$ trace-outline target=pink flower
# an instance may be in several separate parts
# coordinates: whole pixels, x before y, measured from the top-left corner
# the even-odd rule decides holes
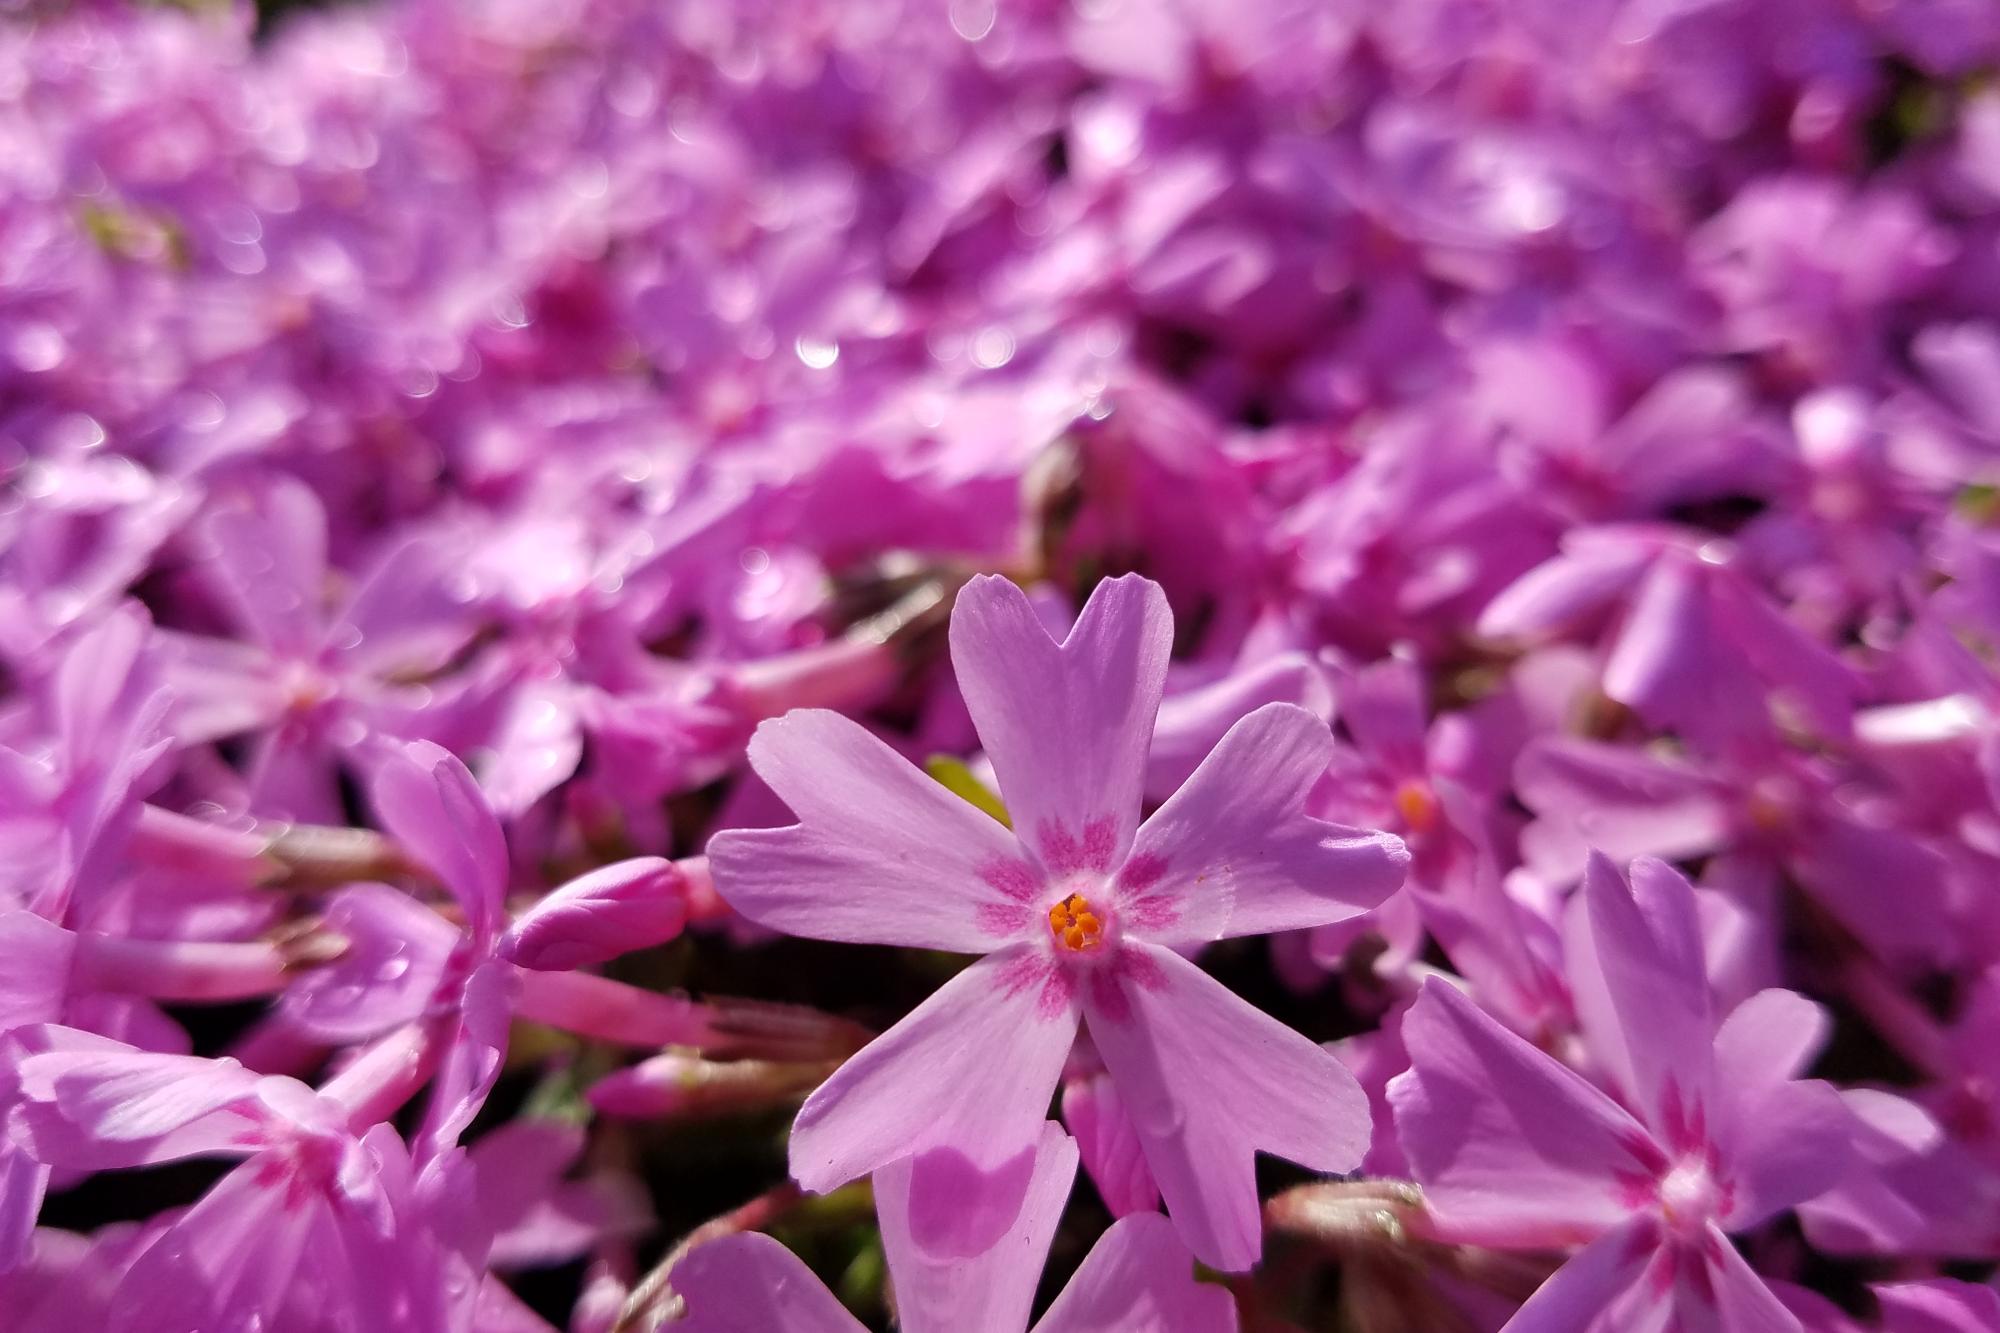
[[[725,831],[709,844],[718,892],[753,921],[797,935],[985,954],[837,1072],[805,1103],[791,1137],[792,1172],[808,1190],[823,1191],[905,1157],[964,1164],[1024,1181],[1026,1163],[1082,1018],[1144,1143],[1146,1158],[1184,1239],[1204,1262],[1233,1271],[1255,1263],[1261,1231],[1252,1160],[1261,1149],[1325,1172],[1352,1170],[1368,1144],[1368,1108],[1351,1075],[1329,1054],[1225,990],[1179,953],[1218,938],[1324,925],[1375,905],[1400,883],[1407,858],[1398,839],[1313,820],[1301,808],[1333,750],[1327,725],[1296,705],[1266,704],[1234,725],[1189,780],[1142,825],[1140,792],[1172,634],[1171,616],[1160,588],[1134,576],[1101,583],[1061,645],[1044,631],[1025,593],[999,577],[978,577],[961,592],[951,626],[953,665],[1019,836],[946,791],[853,721],[827,711],[798,711],[759,727],[750,763],[801,820],[788,828]]]
[[[1026,1189],[1004,1232],[980,1254],[965,1258],[926,1248],[922,1197],[912,1191],[913,1163],[907,1159],[878,1173],[874,1189],[882,1239],[893,1285],[899,1327],[909,1333],[1019,1333],[1026,1328],[1038,1276],[1062,1213],[1078,1160],[1076,1146],[1056,1125],[1046,1124],[1034,1150]],[[1106,1231],[1032,1333],[1234,1333],[1237,1323],[1233,1298],[1225,1288],[1196,1281],[1190,1255],[1158,1213],[1137,1213],[1122,1219]],[[727,1236],[694,1249],[673,1271],[672,1284],[687,1306],[683,1321],[670,1326],[688,1333],[858,1333],[863,1327],[795,1256],[770,1237],[755,1233]]]
[[[472,1176],[463,1154],[452,1151],[417,1167],[390,1126],[370,1123],[406,1095],[421,1060],[420,1045],[395,1038],[358,1059],[318,1092],[289,1078],[257,1075],[233,1061],[150,1053],[72,1029],[43,1027],[18,1032],[6,1076],[18,1091],[7,1127],[14,1141],[46,1166],[92,1170],[137,1167],[198,1157],[241,1157],[244,1162],[131,1256],[112,1296],[104,1328],[111,1330],[276,1328],[339,1331],[395,1328],[437,1333],[465,1329],[490,1236],[472,1206]]]
[[[1692,888],[1662,861],[1635,861],[1631,889],[1602,856],[1592,858],[1572,944],[1571,972],[1586,1042],[1625,1105],[1500,1026],[1448,983],[1429,982],[1402,1025],[1413,1066],[1389,1087],[1399,1137],[1442,1235],[1469,1243],[1520,1248],[1584,1246],[1508,1323],[1510,1333],[1654,1328],[1670,1318],[1726,1330],[1796,1330],[1798,1325],[1727,1239],[1836,1184],[1852,1160],[1852,1117],[1832,1087],[1794,1078],[1820,1042],[1826,1019],[1818,1008],[1791,991],[1766,990],[1741,1004],[1718,1028],[1713,1021]]]

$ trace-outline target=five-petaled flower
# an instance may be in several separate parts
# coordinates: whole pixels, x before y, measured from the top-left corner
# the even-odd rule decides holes
[[[750,762],[801,821],[791,827],[723,832],[709,846],[718,891],[747,918],[794,935],[985,954],[839,1070],[804,1104],[791,1137],[792,1174],[819,1192],[909,1156],[916,1158],[915,1191],[977,1172],[1016,1182],[1016,1195],[991,1190],[992,1217],[964,1219],[968,1247],[1013,1215],[1061,1069],[1083,1019],[1134,1123],[1177,1228],[1202,1261],[1233,1271],[1254,1264],[1262,1237],[1252,1158],[1261,1149],[1324,1172],[1354,1169],[1368,1144],[1369,1112],[1354,1079],[1332,1055],[1235,996],[1182,955],[1216,938],[1320,926],[1371,908],[1400,884],[1408,857],[1397,838],[1313,820],[1301,807],[1326,769],[1333,742],[1327,724],[1296,705],[1268,704],[1238,721],[1184,785],[1141,824],[1141,790],[1171,642],[1172,618],[1158,585],[1130,576],[1100,583],[1064,642],[1053,642],[1021,589],[993,576],[974,579],[959,596],[950,631],[956,676],[1019,835],[951,794],[858,724],[833,712],[800,710],[759,727]]]
[[[1826,1020],[1818,1006],[1786,989],[1760,991],[1715,1024],[1693,889],[1672,867],[1651,858],[1633,862],[1630,889],[1608,859],[1593,854],[1568,935],[1569,971],[1586,1046],[1624,1105],[1501,1026],[1449,983],[1431,979],[1402,1024],[1413,1067],[1389,1085],[1397,1131],[1440,1237],[1476,1245],[1536,1249],[1584,1245],[1507,1324],[1507,1333],[1606,1333],[1625,1329],[1700,1328],[1729,1333],[1796,1333],[1800,1326],[1728,1239],[1836,1185],[1852,1162],[1852,1117],[1832,1086],[1795,1077],[1820,1045]]]

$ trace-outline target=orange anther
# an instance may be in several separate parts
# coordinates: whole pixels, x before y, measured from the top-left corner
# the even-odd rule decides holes
[[[1049,908],[1049,921],[1052,934],[1060,945],[1072,951],[1085,951],[1096,947],[1101,942],[1102,926],[1086,899],[1079,894],[1072,894]]]

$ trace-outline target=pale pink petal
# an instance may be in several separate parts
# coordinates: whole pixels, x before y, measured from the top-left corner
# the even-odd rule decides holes
[[[577,686],[560,678],[545,682],[532,682],[518,688],[489,746],[491,756],[482,768],[483,785],[495,810],[505,818],[518,816],[575,773],[583,748],[583,733],[577,705]]]
[[[19,910],[0,913],[0,1034],[31,1024],[58,1020],[69,991],[75,935],[34,913]]]
[[[1516,786],[1522,800],[1544,820],[1574,828],[1584,843],[1619,862],[1647,854],[1671,860],[1712,850],[1731,839],[1732,815],[1727,788],[1701,772],[1636,749],[1571,738],[1548,738],[1527,745],[1516,767]],[[1581,855],[1574,869],[1582,870]]]
[[[1639,1276],[1653,1253],[1653,1239],[1649,1224],[1635,1221],[1606,1232],[1570,1258],[1522,1306],[1508,1322],[1501,1333],[1587,1333]]]
[[[680,872],[664,857],[637,857],[601,867],[555,888],[514,921],[499,943],[498,954],[521,966],[539,970],[569,970],[598,964],[629,952],[662,944],[678,935],[685,920],[686,904]]]
[[[1125,1108],[1113,1080],[1103,1073],[1069,1082],[1062,1099],[1062,1119],[1076,1139],[1084,1167],[1113,1217],[1158,1210],[1159,1190],[1146,1160],[1144,1145]]]
[[[327,936],[345,941],[345,951],[335,961],[305,972],[288,989],[283,1002],[286,1014],[310,1035],[342,1044],[380,1035],[421,1017],[433,1004],[452,954],[463,938],[459,930],[409,894],[380,884],[357,884],[334,896],[322,920]]]
[[[850,1315],[805,1264],[778,1242],[760,1233],[746,1233],[723,1237],[695,1248],[672,1270],[672,1288],[686,1302],[686,1313],[672,1327],[679,1333],[865,1333],[865,1327]]]
[[[1454,1239],[1508,1247],[1559,1246],[1592,1240],[1622,1223],[1665,1156],[1638,1122],[1578,1075],[1501,1026],[1451,985],[1432,978],[1405,1017],[1402,1032],[1413,1066],[1389,1084],[1389,1096],[1402,1145],[1436,1219]]]
[[[63,1115],[106,1139],[129,1140],[154,1139],[220,1107],[239,1101],[254,1088],[258,1077],[231,1060],[135,1052],[128,1055],[48,1055],[31,1057],[22,1067],[22,1094],[36,1099],[50,1094]]]
[[[1609,859],[1594,853],[1588,862],[1583,890],[1572,912],[1568,942],[1568,969],[1576,1007],[1591,1052],[1646,1120],[1658,1128],[1705,1096],[1713,1030],[1707,976],[1693,888],[1669,866],[1649,857],[1632,863],[1630,886]]]
[[[1719,1323],[1719,1333],[1802,1333],[1799,1319],[1790,1312],[1721,1232],[1711,1227],[1703,1250]]]
[[[892,1279],[900,1328],[909,1333],[1018,1333],[1025,1328],[1041,1270],[1070,1191],[1077,1161],[1077,1147],[1059,1127],[1049,1123],[1034,1151],[1027,1187],[1003,1189],[1005,1212],[996,1234],[972,1253],[959,1253],[957,1245],[941,1251],[933,1241],[937,1230],[913,1191],[917,1159],[904,1159],[876,1171],[873,1183],[883,1245]],[[983,1203],[975,1193],[940,1202],[978,1212]]]
[[[957,975],[909,1015],[846,1062],[807,1100],[795,1123],[790,1144],[792,1174],[808,1191],[823,1192],[898,1159],[938,1148],[954,1148],[979,1167],[990,1169],[1014,1159],[1037,1141],[1076,1031],[1076,1010],[1068,990],[1036,947],[1018,946],[980,960]]]
[[[760,725],[750,745],[750,764],[801,820],[785,828],[726,830],[710,839],[708,854],[717,892],[743,915],[764,926],[813,938],[983,952],[1032,926],[1030,902],[1040,883],[1006,828],[929,777],[858,724],[832,711],[800,710]]]
[[[1143,824],[1116,884],[1126,931],[1161,944],[1186,945],[1229,935],[1259,934],[1331,924],[1376,906],[1402,883],[1409,857],[1400,839],[1317,820],[1304,813],[1305,798],[1324,773],[1335,747],[1325,722],[1295,705],[1274,702],[1237,722],[1184,786]]]
[[[1652,725],[1719,739],[1751,734],[1768,725],[1769,707],[1763,690],[1745,668],[1738,645],[1724,640],[1711,610],[1708,586],[1715,578],[1703,568],[1676,556],[1656,562],[1641,584],[1604,666],[1603,683],[1605,695],[1634,709]]]
[[[1733,1184],[1725,1221],[1732,1231],[1747,1230],[1779,1212],[1813,1199],[1839,1185],[1858,1162],[1856,1143],[1858,1127],[1852,1111],[1832,1085],[1817,1081],[1769,1081],[1743,1089],[1718,1083],[1715,1136],[1726,1177]]]
[[[176,740],[187,746],[239,734],[271,724],[284,714],[290,703],[277,666],[264,649],[236,641],[196,637],[162,629],[155,631],[162,676],[170,690],[166,724]]]
[[[1081,867],[1106,870],[1123,859],[1138,820],[1146,764],[1172,640],[1172,616],[1159,585],[1131,575],[1099,583],[1061,646],[1045,632],[1026,594],[1002,577],[976,576],[958,595],[950,627],[953,668],[1021,839],[1053,873]]]
[[[466,912],[469,930],[478,939],[490,939],[498,924],[507,878],[507,850],[501,827],[465,766],[446,750],[425,740],[388,750],[375,766],[370,787],[371,804],[383,828],[409,853],[438,876]]]
[[[1167,1220],[1157,1214],[1141,1213],[1119,1220],[1103,1234],[1046,1314],[1035,1326],[1033,1333],[1232,1333],[1239,1327],[1234,1297],[1227,1288],[1197,1279],[1193,1257]]]
[[[324,512],[313,492],[299,481],[277,478],[248,495],[227,500],[212,512],[202,527],[214,557],[207,566],[249,637],[281,653],[300,657],[318,649],[326,576],[326,525]]]
[[[1319,667],[1302,652],[1280,652],[1231,670],[1215,681],[1167,695],[1161,703],[1150,747],[1145,788],[1148,798],[1162,801],[1183,783],[1221,739],[1231,725],[1266,702],[1294,703],[1322,717],[1330,711],[1324,679]]]
[[[1754,994],[1734,1008],[1715,1035],[1713,1058],[1718,1087],[1747,1089],[1798,1077],[1824,1044],[1831,1023],[1823,1007],[1791,990],[1769,989]]]
[[[1789,867],[1801,886],[1871,949],[1890,959],[1935,959],[1944,955],[1950,944],[1950,922],[1946,914],[1946,862],[1937,852],[1901,830],[1864,823],[1857,819],[1833,816],[1817,820],[1789,859]]]
[[[2000,1292],[1989,1286],[1949,1279],[1934,1279],[1927,1281],[1891,1284],[1873,1287],[1883,1318],[1883,1333],[1989,1333],[2000,1328]]]
[[[269,1184],[255,1161],[229,1173],[131,1262],[114,1295],[106,1333],[156,1333],[163,1329],[244,1329],[281,1326],[274,1322],[294,1288],[300,1257],[325,1205],[316,1197],[292,1199],[281,1181]]]
[[[27,1257],[34,1234],[35,1224],[50,1177],[50,1170],[0,1134],[0,1276],[11,1272]]]
[[[496,1081],[506,1053],[513,997],[519,985],[513,965],[495,960],[479,966],[467,981],[460,1000],[458,1032],[445,1052],[432,1085],[421,1142],[427,1159],[452,1146],[476,1114]]]
[[[1154,945],[1128,943],[1118,957],[1106,961],[1084,991],[1090,1033],[1119,1091],[1180,1234],[1202,1261],[1231,1272],[1254,1266],[1261,1248],[1261,1220],[1254,1173],[1254,1153],[1268,1152],[1319,1172],[1354,1170],[1367,1149],[1371,1126],[1366,1096],[1334,1055],[1253,1007],[1179,955]]]
[[[1477,632],[1485,637],[1540,638],[1563,631],[1601,613],[1625,595],[1658,551],[1656,544],[1636,540],[1614,541],[1571,542],[1571,549],[1524,574],[1489,603],[1477,621]]]

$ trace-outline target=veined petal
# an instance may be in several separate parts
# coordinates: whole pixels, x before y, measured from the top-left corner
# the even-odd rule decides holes
[[[1039,949],[1023,944],[986,957],[960,973],[905,1018],[842,1065],[804,1104],[789,1142],[792,1174],[805,1189],[821,1193],[898,1159],[940,1148],[955,1149],[975,1166],[990,1170],[1014,1159],[1037,1143],[1065,1059],[1074,1041],[1077,1018],[1066,982]]]
[[[899,1327],[909,1333],[1018,1333],[1025,1328],[1043,1264],[1069,1194],[1078,1159],[1077,1145],[1055,1124],[1046,1124],[1034,1154],[1026,1190],[1004,1189],[1006,1218],[1001,1233],[973,1255],[938,1252],[913,1188],[920,1159],[906,1158],[877,1170],[873,1183],[883,1246],[894,1281]],[[982,1200],[962,1195],[946,1203],[955,1208],[979,1209]]]
[[[1032,1333],[1235,1333],[1238,1323],[1234,1297],[1225,1287],[1196,1280],[1193,1257],[1166,1218],[1153,1212],[1128,1216],[1107,1229]]]
[[[1226,936],[1309,928],[1347,919],[1380,903],[1402,883],[1409,857],[1400,839],[1388,834],[1364,832],[1308,817],[1303,808],[1307,794],[1325,771],[1335,745],[1325,722],[1295,705],[1273,702],[1237,722],[1191,777],[1140,829],[1117,883],[1122,915],[1134,933],[1163,945],[1189,944]]]
[[[983,952],[1028,928],[1037,879],[1007,828],[955,796],[854,721],[828,710],[798,710],[760,725],[748,749],[752,766],[801,821],[784,828],[726,830],[710,839],[708,854],[718,893],[746,917],[765,926],[812,938]]]
[[[1122,860],[1137,824],[1150,743],[1162,694],[1172,635],[1172,616],[1159,585],[1133,575],[1099,582],[1067,637],[1059,646],[1048,636],[1024,591],[997,575],[973,578],[958,595],[950,627],[952,658],[959,685],[1021,838],[1053,873],[1083,867],[1105,870]]]
[[[1529,1299],[1504,1327],[1501,1333],[1586,1333],[1640,1274],[1654,1250],[1644,1222],[1634,1221],[1604,1234],[1569,1259]]]
[[[1512,1247],[1555,1246],[1592,1240],[1623,1223],[1632,1206],[1624,1196],[1644,1173],[1665,1165],[1665,1155],[1637,1121],[1575,1073],[1504,1028],[1448,983],[1432,978],[1407,1013],[1402,1031],[1413,1065],[1388,1086],[1399,1138],[1438,1222],[1453,1239]]]
[[[1128,941],[1121,957],[1105,964],[1084,992],[1090,1031],[1146,1150],[1149,1165],[1182,1237],[1202,1261],[1229,1271],[1246,1270],[1256,1262],[1261,1246],[1261,1219],[1254,1177],[1254,1153],[1266,1151],[1321,1172],[1354,1170],[1367,1149],[1371,1126],[1366,1097],[1353,1077],[1331,1053],[1261,1012],[1170,949]]]
[[[261,1078],[232,1060],[157,1054],[62,1028],[25,1029],[32,1053],[19,1058],[16,1068],[20,1098],[12,1121],[18,1140],[39,1160],[51,1166],[99,1169],[141,1165],[215,1152],[242,1151],[243,1136],[254,1128],[257,1112],[241,1105],[253,1099]]]
[[[802,1262],[780,1243],[761,1233],[742,1233],[714,1240],[693,1249],[672,1271],[671,1285],[686,1303],[686,1314],[671,1327],[683,1333],[866,1333],[865,1329]]]

